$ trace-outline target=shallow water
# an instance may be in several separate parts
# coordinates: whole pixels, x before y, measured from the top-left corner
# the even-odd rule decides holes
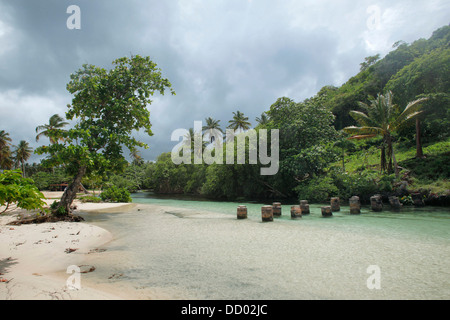
[[[133,202],[140,204],[149,204],[154,206],[142,207],[120,214],[84,214],[87,220],[114,232],[115,240],[106,246],[107,251],[92,258],[97,270],[88,276],[94,281],[109,283],[126,284],[138,289],[149,288],[162,295],[177,299],[402,299],[450,299],[450,210],[446,208],[404,208],[399,212],[386,211],[375,213],[364,207],[361,215],[348,215],[348,207],[344,206],[330,218],[321,218],[320,205],[311,205],[311,214],[295,220],[290,219],[290,204],[283,204],[283,216],[270,223],[261,223],[261,204],[167,199],[158,198],[146,193],[133,194]],[[379,266],[381,289],[368,289],[367,281],[371,274],[367,271],[370,265]],[[237,205],[248,205],[248,220],[236,220]]]

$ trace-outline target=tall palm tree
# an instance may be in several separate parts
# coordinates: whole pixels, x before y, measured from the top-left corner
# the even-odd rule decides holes
[[[64,141],[62,140],[65,140],[61,137],[55,136],[55,130],[60,129],[61,129],[67,125],[68,125],[68,122],[65,122],[64,119],[57,114],[55,114],[49,118],[49,123],[47,124],[36,127],[36,132],[37,134],[40,130],[41,131],[36,137],[36,141],[38,141],[41,136],[45,136],[49,138],[51,143],[54,144],[58,142],[58,140]]]
[[[16,162],[21,163],[22,169],[22,176],[25,177],[25,163],[30,157],[33,150],[29,145],[29,143],[23,140],[21,140],[18,146],[15,146],[14,154],[15,156]]]
[[[386,161],[385,148],[387,148],[387,154],[389,161],[388,168],[388,172],[392,173],[392,160],[394,164],[395,173],[398,175],[397,165],[393,148],[392,134],[408,123],[422,113],[420,110],[421,104],[426,98],[417,99],[409,103],[403,110],[399,110],[398,106],[393,103],[392,98],[394,97],[390,91],[385,95],[379,94],[376,99],[370,97],[370,105],[360,102],[358,103],[361,108],[368,112],[366,113],[359,111],[350,111],[350,114],[361,127],[352,126],[344,128],[343,131],[354,136],[349,139],[362,139],[371,138],[377,136],[382,136],[383,140],[381,156],[381,170],[386,171]]]
[[[132,160],[132,164],[137,165],[141,165],[145,162],[144,161],[141,155],[139,150],[135,149],[131,151],[130,152],[129,154]]]
[[[215,138],[214,134],[213,136],[214,130],[217,130],[223,134],[223,130],[220,127],[220,123],[219,125],[220,120],[215,120],[210,117],[209,117],[205,119],[206,121],[206,125],[202,127],[202,129],[209,138],[210,142],[213,143],[215,139]]]
[[[10,146],[11,138],[9,137],[9,133],[5,132],[4,130],[0,130],[0,168],[9,169],[12,167],[11,153]]]
[[[237,112],[233,112],[233,119],[229,121],[229,125],[228,128],[235,130],[240,130],[244,131],[250,129],[251,124],[248,120],[248,117],[245,117],[245,116],[242,112],[238,111]]]

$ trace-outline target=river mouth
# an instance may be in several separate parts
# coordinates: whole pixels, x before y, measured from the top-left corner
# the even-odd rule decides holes
[[[403,208],[401,212],[384,211],[380,213],[373,213],[367,208],[363,208],[361,215],[350,215],[345,205],[330,218],[322,218],[319,205],[311,205],[311,214],[295,220],[290,218],[290,204],[282,205],[282,216],[269,223],[261,222],[261,203],[218,202],[157,198],[152,195],[141,193],[133,195],[133,202],[138,206],[120,214],[107,213],[100,215],[83,214],[87,220],[112,232],[116,238],[105,247],[106,251],[92,256],[96,271],[87,275],[92,281],[128,285],[137,290],[145,288],[165,293],[165,297],[177,299],[289,299],[450,299],[450,266],[450,211],[445,208]],[[378,266],[380,271],[381,289],[369,289],[367,283],[371,266]],[[248,219],[236,220],[236,209],[239,204],[248,205]],[[119,274],[120,278],[110,277]]]

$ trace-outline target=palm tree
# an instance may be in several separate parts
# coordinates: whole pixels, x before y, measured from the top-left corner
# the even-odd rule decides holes
[[[202,129],[208,136],[211,143],[213,143],[215,139],[214,132],[216,130],[222,133],[223,135],[223,131],[220,127],[220,123],[219,125],[220,120],[215,120],[210,117],[209,117],[205,119],[206,121],[206,125],[202,127]]]
[[[262,126],[264,126],[268,124],[269,120],[269,119],[266,113],[264,111],[261,115],[261,117],[256,117],[255,119],[258,124]]]
[[[38,141],[41,136],[45,136],[49,138],[51,143],[54,144],[58,142],[58,140],[59,140],[63,141],[64,139],[56,134],[56,138],[55,135],[55,130],[61,129],[67,125],[68,125],[68,122],[65,122],[64,119],[57,114],[55,114],[49,118],[49,123],[47,124],[36,127],[36,132],[37,134],[40,130],[41,131],[36,137],[36,141]]]
[[[2,148],[9,145],[12,140],[11,139],[9,136],[9,133],[5,132],[4,130],[0,130],[0,148]]]
[[[191,153],[194,154],[194,151],[198,157],[199,156],[200,156],[206,147],[206,143],[207,142],[203,141],[201,132],[195,132],[193,128],[189,128],[189,130],[184,137],[184,145],[188,146]],[[197,150],[195,148],[195,139],[196,137],[202,140],[202,145],[201,149]]]
[[[230,123],[228,127],[229,128],[235,130],[240,130],[244,131],[250,129],[251,124],[248,120],[248,117],[245,117],[243,113],[239,111],[235,112],[233,112],[233,119],[228,122]]]
[[[139,150],[135,149],[133,149],[129,154],[132,160],[132,164],[140,166],[141,165],[145,162],[144,161],[141,155]]]
[[[22,176],[25,177],[25,163],[30,157],[33,150],[29,145],[29,143],[23,140],[19,141],[19,145],[15,147],[14,153],[16,161],[18,164],[20,161],[22,168]]]
[[[3,130],[0,130],[0,168],[10,169],[12,166],[11,154],[10,147],[11,138],[9,137],[9,133],[7,133]]]
[[[361,108],[367,111],[367,114],[360,111],[350,111],[350,114],[361,127],[352,126],[344,128],[343,131],[354,136],[349,139],[364,139],[379,136],[383,136],[383,142],[381,152],[381,170],[386,171],[386,159],[385,148],[387,148],[387,154],[389,161],[388,168],[388,172],[392,172],[392,160],[394,163],[395,174],[398,175],[397,165],[393,148],[392,134],[422,113],[422,111],[419,111],[420,105],[426,98],[417,99],[411,102],[400,112],[398,108],[392,101],[393,95],[390,91],[385,95],[378,95],[376,99],[370,96],[370,105],[360,102],[358,103]]]

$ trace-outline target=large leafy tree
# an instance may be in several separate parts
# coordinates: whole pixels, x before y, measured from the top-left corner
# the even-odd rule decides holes
[[[63,140],[63,139],[60,135],[59,137],[55,134],[53,134],[50,132],[60,129],[64,128],[68,124],[62,117],[57,114],[54,114],[54,115],[50,117],[49,122],[48,124],[41,125],[37,127],[36,128],[36,133],[38,133],[36,137],[36,141],[39,141],[40,136],[44,136],[49,137],[51,143],[53,144]]]
[[[396,174],[397,168],[395,156],[393,148],[393,133],[397,131],[421,114],[420,108],[422,103],[426,98],[417,99],[409,103],[403,110],[399,110],[398,106],[393,103],[393,96],[391,91],[383,95],[379,94],[376,98],[370,97],[370,104],[359,102],[360,107],[366,112],[352,110],[350,114],[361,127],[352,126],[344,128],[343,131],[352,135],[351,139],[363,139],[372,138],[376,136],[381,136],[383,140],[380,164],[382,170],[386,170],[386,151],[389,161],[387,168],[389,173],[393,173],[393,161]]]
[[[295,100],[285,97],[281,97],[270,108],[267,112],[270,120],[267,126],[268,129],[278,129],[279,133],[280,169],[278,174],[270,178],[266,183],[270,184],[272,189],[279,191],[284,194],[293,196],[292,191],[299,183],[317,174],[321,174],[330,161],[334,161],[335,156],[330,148],[326,148],[326,144],[335,140],[337,134],[333,124],[334,118],[333,114],[322,105],[320,97],[315,97],[296,104]]]
[[[71,76],[71,81],[67,84],[67,89],[74,97],[65,117],[69,120],[77,118],[77,122],[74,127],[66,131],[55,130],[50,133],[50,137],[55,137],[58,133],[64,138],[64,142],[38,148],[37,153],[50,155],[45,162],[50,165],[65,164],[68,171],[73,177],[73,181],[66,189],[56,209],[61,212],[61,206],[68,214],[82,179],[85,175],[96,174],[102,174],[107,171],[122,171],[127,163],[123,155],[123,145],[131,151],[139,147],[149,148],[146,144],[133,137],[131,132],[142,130],[152,136],[150,117],[150,113],[147,107],[152,102],[150,98],[157,92],[164,94],[166,89],[170,89],[171,93],[175,94],[168,79],[163,78],[160,70],[150,58],[137,55],[130,58],[124,57],[113,61],[113,68],[109,70],[92,65],[85,65]]]

